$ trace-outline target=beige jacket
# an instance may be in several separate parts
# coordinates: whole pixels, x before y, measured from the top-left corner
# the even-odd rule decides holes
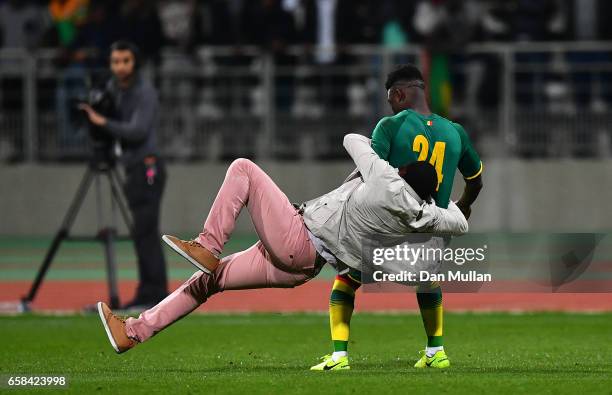
[[[361,266],[362,240],[377,235],[399,236],[414,232],[424,232],[455,235],[460,235],[468,232],[468,224],[464,216],[454,203],[450,201],[448,209],[443,209],[423,201],[399,175],[397,170],[384,160],[380,159],[371,147],[369,138],[358,134],[349,134],[344,137],[344,146],[362,175],[345,183],[338,188],[318,198],[308,201],[302,205],[304,221],[309,230],[317,237],[322,240],[333,255],[345,264],[359,270]]]

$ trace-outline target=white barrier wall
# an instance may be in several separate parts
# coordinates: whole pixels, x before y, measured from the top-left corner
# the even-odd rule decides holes
[[[609,231],[612,227],[612,211],[609,207],[612,200],[612,160],[596,161],[551,160],[547,161],[526,161],[518,159],[485,161],[484,182],[485,186],[479,199],[473,208],[470,230],[483,231]],[[85,166],[36,165],[0,166],[0,235],[50,235],[58,228],[85,170]],[[228,164],[209,164],[169,165],[166,193],[164,198],[161,229],[163,233],[198,233],[224,176]],[[260,164],[294,202],[298,202],[318,196],[337,186],[352,169],[351,162],[317,163],[293,163],[271,162]],[[98,226],[95,205],[95,189],[92,188],[74,227],[74,233],[84,234],[93,232]],[[247,232],[252,229],[249,219],[243,215],[236,231]],[[460,195],[462,182],[461,177],[456,177],[454,196]],[[108,203],[108,192],[103,186],[101,195],[104,203]],[[109,220],[107,204],[101,219]]]

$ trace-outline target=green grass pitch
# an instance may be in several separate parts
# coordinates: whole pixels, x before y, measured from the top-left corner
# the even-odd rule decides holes
[[[256,314],[252,315],[195,315],[187,317],[149,341],[122,355],[116,355],[109,345],[97,316],[24,316],[0,317],[0,348],[2,352],[0,375],[67,375],[70,386],[61,393],[235,393],[240,394],[301,393],[306,394],[435,393],[538,393],[610,393],[612,386],[612,314],[447,314],[445,340],[452,367],[444,371],[418,370],[411,367],[424,343],[419,315],[357,314],[353,321],[353,339],[350,345],[352,371],[310,372],[307,368],[316,362],[318,357],[330,350],[326,316],[310,314]],[[47,391],[38,387],[11,392],[20,393]]]

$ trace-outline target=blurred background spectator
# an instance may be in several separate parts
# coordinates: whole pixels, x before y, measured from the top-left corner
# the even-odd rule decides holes
[[[148,61],[159,62],[159,52],[164,44],[164,39],[160,20],[155,1],[139,0],[125,0],[116,2],[115,6],[118,13],[119,25],[117,36],[125,39],[137,45],[139,49],[142,63],[141,66],[145,66]]]
[[[78,29],[82,27],[87,21],[87,12],[89,0],[51,0],[48,7],[50,15],[52,19],[55,33],[55,44],[61,47],[68,47],[74,42],[78,33]]]
[[[521,41],[542,41],[546,40],[570,38],[570,32],[568,28],[569,10],[570,1],[560,0],[538,0],[534,1],[524,0],[495,0],[488,2],[481,2],[484,12],[482,19],[484,38],[488,40]],[[580,0],[575,2],[577,10],[589,6],[590,0]]]
[[[44,6],[33,1],[21,0],[8,0],[0,3],[0,48],[16,50],[34,50],[42,44],[44,36],[50,25],[51,21],[49,15]],[[18,154],[19,149],[23,144],[23,136],[19,133],[17,120],[23,119],[23,80],[17,75],[5,74],[0,81],[0,123],[5,135],[0,135],[0,147],[8,147],[0,150],[8,152],[6,154],[0,153],[0,156],[7,156],[11,160],[17,160],[22,159],[22,155]],[[14,67],[18,69],[22,66],[15,59],[0,59],[0,67],[7,69]],[[7,136],[16,136],[10,141],[5,141],[11,139]]]
[[[86,141],[86,131],[82,128],[77,128],[71,121],[71,112],[70,103],[72,98],[84,98],[87,93],[87,80],[88,76],[86,68],[88,60],[100,58],[91,46],[96,26],[103,27],[106,17],[106,8],[102,2],[97,2],[93,8],[94,12],[89,15],[89,0],[51,0],[49,4],[49,10],[53,23],[53,28],[50,42],[54,42],[59,49],[57,63],[59,69],[55,101],[57,118],[58,138],[57,144],[65,150],[67,156],[71,156]],[[106,29],[96,38],[103,39],[105,35],[110,33],[112,29]]]
[[[512,100],[520,111],[525,109],[555,116],[562,107],[569,115],[588,110],[592,119],[602,118],[611,104],[610,73],[588,67],[610,61],[610,51],[553,52],[555,47],[544,47],[544,51],[521,50],[522,43],[612,40],[612,29],[606,18],[612,11],[610,2],[601,0],[126,0],[0,0],[0,41],[5,54],[0,60],[5,71],[0,78],[0,122],[4,131],[1,141],[11,138],[17,151],[23,150],[20,120],[25,118],[24,77],[9,71],[8,48],[20,48],[39,54],[36,65],[51,71],[36,82],[42,112],[39,119],[56,139],[49,139],[64,156],[80,155],[85,137],[70,124],[68,106],[69,99],[86,94],[88,76],[107,63],[106,47],[117,38],[128,38],[140,47],[142,65],[159,87],[163,113],[160,137],[170,158],[186,159],[210,156],[230,159],[238,155],[251,157],[271,145],[258,135],[264,132],[273,134],[279,148],[275,156],[292,158],[306,150],[294,141],[297,134],[304,140],[327,141],[314,149],[337,143],[337,129],[362,127],[386,111],[380,80],[391,63],[417,62],[423,69],[433,110],[465,123],[478,145],[481,136],[489,137],[491,127],[517,130],[513,145],[525,133],[542,148],[554,140],[547,132],[534,131],[526,116],[509,125],[512,116],[503,116],[501,106]],[[502,77],[510,60],[496,46],[475,47],[473,44],[510,43],[515,49],[512,99],[507,97]],[[599,136],[583,135],[567,137],[594,146]],[[524,155],[552,155],[556,148],[534,149]],[[209,154],[195,148],[211,144]],[[581,155],[594,155],[586,151],[579,150]],[[332,158],[343,153],[330,152]]]
[[[37,2],[30,0],[8,0],[0,4],[0,37],[1,47],[6,48],[17,48],[34,49],[38,47],[42,44],[44,36],[50,26],[51,22],[50,16],[43,5]]]

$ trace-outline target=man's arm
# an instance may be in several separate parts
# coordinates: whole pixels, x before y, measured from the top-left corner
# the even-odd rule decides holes
[[[124,122],[108,119],[104,128],[115,137],[128,142],[138,142],[144,140],[149,132],[153,124],[155,113],[157,107],[154,95],[141,95],[138,100],[135,110],[129,120]]]
[[[426,209],[433,217],[429,225],[427,231],[434,233],[457,235],[462,235],[468,232],[468,228],[469,228],[467,220],[463,214],[454,202],[450,201],[447,209],[440,208],[434,204],[427,205]]]
[[[153,123],[157,106],[156,98],[152,95],[141,95],[130,120],[121,122],[109,119],[95,111],[89,104],[82,104],[78,107],[87,113],[90,122],[108,131],[113,137],[130,142],[139,142],[145,139],[151,128]]]
[[[474,148],[468,136],[461,124],[453,123],[459,134],[462,147],[460,160],[457,167],[464,177],[466,185],[463,193],[457,204],[459,208],[468,219],[471,212],[471,206],[478,196],[483,186],[482,179],[483,165],[478,154]]]
[[[360,177],[360,174],[357,168],[348,175],[342,183],[343,184],[353,180],[354,179]]]
[[[469,179],[465,179],[465,187],[462,195],[458,201],[457,200],[457,205],[467,219],[469,219],[471,212],[471,206],[478,196],[483,186],[481,174],[475,178]]]
[[[344,138],[343,145],[355,163],[365,182],[367,182],[377,176],[391,166],[388,163],[380,158],[372,148],[370,144],[370,139],[359,134],[347,134]]]
[[[391,119],[388,116],[380,120],[372,133],[371,146],[374,151],[380,158],[388,161],[389,155],[390,153],[391,141],[395,135],[390,130]],[[344,183],[348,182],[360,176],[359,170],[355,170],[342,182]]]

